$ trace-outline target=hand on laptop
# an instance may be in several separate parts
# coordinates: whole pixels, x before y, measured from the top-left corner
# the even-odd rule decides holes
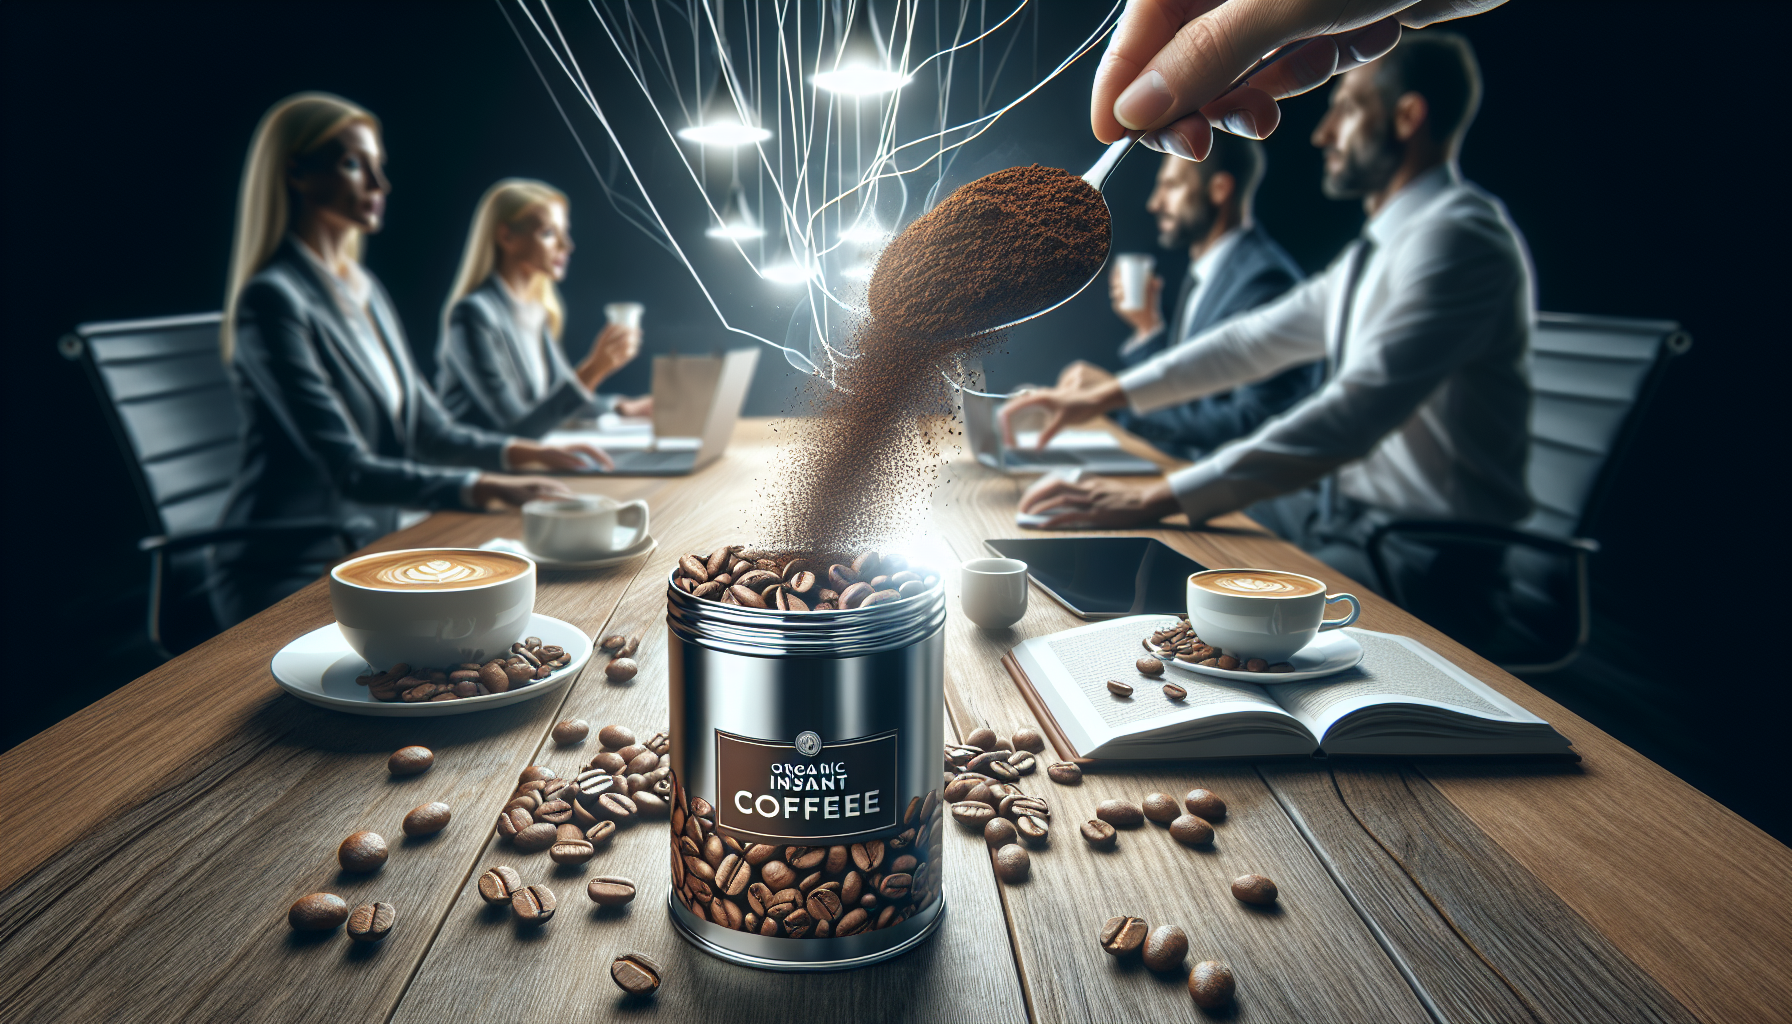
[[[1036,407],[1048,414],[1048,420],[1040,433],[1035,448],[1044,448],[1048,441],[1066,426],[1090,420],[1126,404],[1125,394],[1116,378],[1100,368],[1085,362],[1076,362],[1066,368],[1057,387],[1023,393],[1009,400],[1001,409],[1000,420],[1006,446],[1016,447],[1012,420],[1018,411]]]
[[[653,410],[653,396],[650,394],[637,397],[620,399],[615,405],[614,410],[618,416],[639,418],[652,416]]]
[[[580,472],[595,469],[614,470],[614,462],[604,450],[586,442],[574,442],[561,445],[551,445],[516,437],[504,448],[504,465],[511,470],[541,470],[571,472]]]
[[[1046,475],[1027,490],[1020,499],[1019,512],[1028,515],[1050,515],[1039,528],[1083,527],[1120,528],[1150,524],[1181,510],[1167,482],[1162,480],[1134,483],[1103,477],[1069,480],[1057,475]]]

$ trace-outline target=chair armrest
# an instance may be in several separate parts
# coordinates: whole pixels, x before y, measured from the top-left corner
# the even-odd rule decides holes
[[[1600,551],[1600,543],[1590,538],[1557,538],[1497,525],[1445,520],[1400,520],[1380,526],[1369,537],[1368,548],[1377,550],[1387,534],[1395,533],[1488,543],[1520,545],[1564,556],[1587,555]]]
[[[139,550],[146,552],[174,552],[228,541],[291,535],[341,534],[340,526],[332,520],[317,519],[313,520],[276,520],[174,535],[158,535],[142,538],[138,543]]]

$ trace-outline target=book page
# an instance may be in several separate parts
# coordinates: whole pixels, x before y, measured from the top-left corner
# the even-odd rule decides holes
[[[1401,704],[1431,707],[1488,721],[1516,725],[1546,724],[1418,642],[1405,637],[1352,628],[1348,631],[1364,648],[1364,660],[1353,669],[1320,679],[1267,686],[1268,694],[1318,736],[1323,737],[1336,722],[1355,711],[1376,705]]]

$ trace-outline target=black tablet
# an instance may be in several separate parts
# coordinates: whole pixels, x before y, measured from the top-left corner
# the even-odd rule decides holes
[[[1030,577],[1080,619],[1103,619],[1145,613],[1187,614],[1186,577],[1207,568],[1150,537],[1054,537],[989,539],[984,544],[998,555],[1027,562]]]

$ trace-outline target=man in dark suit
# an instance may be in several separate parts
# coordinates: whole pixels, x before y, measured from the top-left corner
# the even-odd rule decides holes
[[[1147,210],[1157,218],[1160,246],[1169,249],[1187,246],[1190,260],[1169,325],[1160,314],[1161,277],[1150,277],[1142,308],[1125,309],[1118,267],[1109,283],[1115,312],[1135,330],[1118,352],[1123,366],[1130,369],[1236,315],[1278,298],[1303,279],[1299,267],[1252,217],[1253,198],[1266,170],[1261,142],[1215,132],[1212,153],[1201,164],[1165,155]],[[1210,396],[1143,414],[1124,409],[1113,414],[1116,421],[1166,452],[1192,460],[1255,430],[1261,423],[1289,408],[1319,386],[1324,364],[1316,361]],[[1065,374],[1100,372],[1080,363]]]

